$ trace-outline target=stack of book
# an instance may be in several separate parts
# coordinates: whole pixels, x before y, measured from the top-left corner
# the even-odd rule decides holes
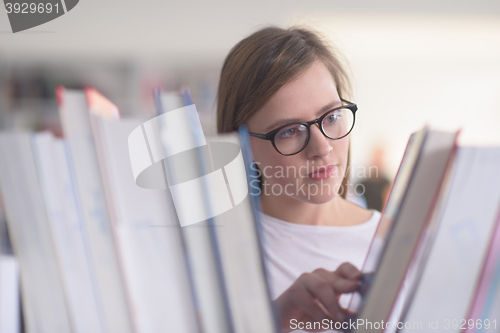
[[[71,90],[59,86],[57,95],[64,138],[56,138],[50,133],[0,133],[0,185],[9,233],[19,268],[23,325],[25,332],[81,332],[270,333],[279,333],[279,315],[271,299],[263,249],[266,240],[260,229],[260,198],[249,190],[248,180],[255,176],[250,165],[253,159],[247,129],[243,126],[236,132],[210,137],[204,136],[195,106],[188,93],[155,93],[157,115],[152,118],[121,118],[117,107],[94,89]],[[426,127],[411,136],[363,269],[364,274],[357,292],[349,295],[351,316],[345,323],[332,324],[331,329],[358,332],[460,332],[500,331],[500,147],[458,147],[456,133],[439,132]],[[16,284],[4,278],[0,282],[0,290]],[[0,305],[14,296],[1,293]]]
[[[135,118],[121,119],[117,107],[92,88],[81,91],[60,88],[57,93],[64,138],[55,138],[51,133],[0,133],[0,186],[4,200],[9,231],[20,268],[23,320],[26,332],[190,332],[276,332],[275,313],[268,292],[256,220],[256,201],[250,196],[239,196],[237,206],[216,216],[208,216],[181,228],[178,202],[173,199],[173,185],[180,183],[173,166],[166,170],[165,166],[174,164],[183,155],[190,155],[193,168],[211,175],[225,169],[227,175],[232,173],[239,182],[235,188],[246,189],[247,177],[239,136],[235,133],[207,139],[207,144],[189,148],[184,142],[173,142],[170,149],[177,144],[177,153],[169,158],[150,159],[165,155],[161,142],[144,136],[137,142],[138,135],[155,133],[155,125],[163,127],[160,116],[152,119]],[[223,157],[207,161],[199,152],[211,149],[217,154],[221,144],[237,149],[236,162],[211,172],[207,167]],[[158,112],[171,111],[184,103],[181,94],[158,94]],[[200,131],[201,127],[195,108],[193,114],[178,113],[178,123],[172,124],[178,132],[191,136],[192,116]],[[138,162],[152,167],[138,177],[134,177]],[[206,207],[197,207],[192,200],[190,210],[194,212],[210,208],[207,202],[200,202]],[[155,176],[159,170],[160,178],[148,178],[148,173]],[[191,184],[193,179],[183,179],[183,184]],[[167,172],[174,178],[163,177]]]

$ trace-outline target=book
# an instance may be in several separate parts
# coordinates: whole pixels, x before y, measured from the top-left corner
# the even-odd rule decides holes
[[[94,89],[89,87],[85,90],[89,104],[91,122],[107,205],[110,215],[110,221],[116,233],[117,249],[122,260],[124,279],[134,311],[135,320],[138,332],[199,332],[189,280],[180,231],[180,226],[167,189],[147,188],[139,187],[135,182],[130,161],[136,158],[135,150],[129,150],[129,136],[137,127],[140,131],[142,124],[149,119],[143,118],[135,118],[116,119],[109,116],[116,107]]]
[[[194,302],[202,330],[208,333],[224,333],[233,331],[228,301],[224,285],[219,253],[217,251],[213,227],[214,222],[207,214],[207,209],[211,208],[205,201],[206,197],[198,182],[189,201],[179,200],[180,196],[179,188],[172,190],[175,185],[202,175],[205,164],[200,162],[200,154],[207,152],[206,143],[196,109],[194,105],[189,98],[178,93],[163,93],[158,90],[154,92],[158,116],[143,124],[144,138],[141,139],[142,130],[135,133],[139,139],[147,143],[151,158],[150,162],[141,166],[136,166],[134,175],[137,181],[141,180],[140,176],[150,171],[154,173],[146,178],[155,179],[161,177],[160,173],[164,174],[167,180],[164,187],[169,189],[172,201],[178,217],[185,251],[191,285],[194,291]],[[190,216],[199,219],[194,222],[189,220]],[[154,169],[154,165],[161,165],[161,169]]]
[[[20,279],[24,327],[27,332],[72,332],[72,325],[57,261],[58,261],[50,230],[47,211],[45,205],[32,146],[32,136],[28,133],[0,133],[0,187],[3,194],[7,224],[12,243],[14,253],[19,263]]]
[[[391,231],[398,213],[401,207],[402,202],[421,152],[428,129],[424,127],[419,131],[411,135],[407,144],[406,148],[387,201],[368,252],[362,267],[362,271],[365,277],[373,276],[376,270],[383,252],[383,250]],[[349,312],[356,312],[360,309],[362,300],[361,293],[355,293],[343,294],[340,299],[347,298]]]
[[[221,263],[235,332],[280,332],[278,313],[271,300],[268,279],[268,274],[264,262],[262,244],[263,236],[260,224],[260,197],[250,191],[248,186],[250,179],[255,179],[255,170],[250,167],[253,160],[248,131],[243,125],[239,131],[215,136],[207,138],[212,163],[210,167],[211,172],[222,171],[226,188],[220,188],[212,197],[227,193],[230,197],[232,208],[214,217],[218,248],[221,256]]]
[[[99,311],[100,307],[96,293],[96,285],[88,262],[89,250],[82,233],[82,224],[77,212],[73,185],[68,164],[64,140],[57,139],[49,132],[32,134],[32,143],[36,167],[44,201],[52,243],[56,254],[57,262],[69,314],[74,332],[104,332],[102,317]]]
[[[500,231],[500,209],[499,212],[495,229],[490,242],[487,256],[481,272],[481,276],[476,290],[474,299],[470,308],[466,326],[466,333],[479,332],[491,329],[497,329],[500,321]]]
[[[364,275],[361,287],[361,302],[357,313],[349,319],[356,322],[354,332],[381,332],[386,328],[382,323],[399,318],[406,298],[403,285],[413,259],[419,245],[423,240],[446,174],[449,172],[457,145],[456,141],[458,133],[449,133],[436,131],[425,128],[423,134],[423,140],[416,159],[412,158],[409,167],[412,171],[408,179],[406,172],[399,174],[391,190],[386,208],[383,213],[387,210],[389,214],[388,218],[394,220],[379,225],[365,263],[374,268],[373,273]],[[370,262],[370,254],[373,250],[376,260]],[[379,234],[384,236],[380,239],[376,239]],[[409,158],[414,154],[404,155]]]
[[[164,157],[168,184],[186,243],[187,255],[191,264],[191,272],[199,310],[204,329],[214,330],[215,324],[234,332],[278,332],[279,328],[276,311],[271,300],[263,258],[256,210],[258,198],[249,196],[247,172],[250,172],[251,151],[248,134],[243,127],[239,133],[235,132],[211,137],[205,137],[198,120],[196,111],[189,96],[186,92],[182,101],[176,105],[188,105],[163,114],[157,135],[151,132],[151,125],[143,126],[150,142],[157,136],[163,147],[163,155],[152,148],[152,163]],[[157,103],[162,107],[172,99],[170,95],[157,94]],[[215,301],[219,304],[218,314],[207,310],[208,304]],[[207,289],[209,282],[213,284],[211,290]],[[220,317],[219,324],[213,321]],[[200,280],[209,277],[208,281]]]
[[[70,164],[73,171],[78,208],[81,213],[86,237],[89,241],[91,263],[96,272],[98,292],[102,305],[107,332],[115,332],[126,333],[135,331],[134,317],[125,285],[123,271],[116,245],[116,236],[110,221],[108,209],[106,205],[104,190],[99,167],[94,139],[91,128],[88,104],[84,91],[66,89],[59,86],[56,92],[64,136],[68,143]],[[115,118],[119,114],[114,114]]]
[[[12,255],[0,254],[0,318],[3,318],[0,322],[0,332],[5,333],[16,333],[20,332],[21,322],[21,316],[19,294],[19,267],[17,259]]]
[[[0,322],[0,332],[11,333],[16,333],[20,332],[21,324],[21,311],[20,296],[19,273],[19,266],[18,259],[13,255],[6,224],[4,213],[2,194],[0,187],[0,318],[3,318]]]
[[[425,330],[436,328],[452,332],[459,332],[469,327],[468,316],[470,307],[474,300],[483,265],[490,249],[489,245],[497,223],[500,204],[500,177],[497,172],[500,165],[500,147],[459,147],[453,166],[451,185],[440,216],[440,224],[427,260],[404,321],[411,323],[421,323]],[[415,332],[420,329],[412,327],[404,328],[404,332]],[[494,320],[499,318],[488,317],[484,319]]]

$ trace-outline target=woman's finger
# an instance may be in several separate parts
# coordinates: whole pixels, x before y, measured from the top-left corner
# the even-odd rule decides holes
[[[362,277],[362,272],[360,271],[353,265],[350,263],[346,262],[344,263],[343,263],[337,268],[335,272],[341,277],[345,278],[346,279],[357,280]]]
[[[320,276],[327,281],[336,294],[336,297],[342,293],[351,292],[358,288],[358,284],[357,280],[347,280],[344,278],[339,276],[336,272],[328,271],[324,269],[320,268],[313,271],[313,274]]]
[[[326,280],[318,274],[313,272],[306,277],[303,281],[307,289],[314,298],[318,299],[328,312],[329,317],[338,321],[343,321],[345,318],[344,314],[338,304],[337,298],[337,294],[329,281]]]
[[[316,320],[319,321],[329,317],[321,308],[316,302],[313,297],[308,290],[307,291],[305,287],[302,283],[296,285],[290,290],[290,294],[291,300],[295,306]]]
[[[337,278],[333,283],[333,287],[337,294],[348,293],[353,292],[357,290],[359,286],[357,280],[350,280],[343,278]]]

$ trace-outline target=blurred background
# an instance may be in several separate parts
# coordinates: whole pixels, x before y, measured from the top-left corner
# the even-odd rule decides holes
[[[428,123],[441,130],[462,129],[460,144],[489,145],[500,144],[500,0],[439,0],[401,1],[397,0],[305,1],[236,1],[82,0],[74,10],[51,22],[20,33],[12,34],[5,10],[0,10],[0,128],[4,130],[48,129],[57,134],[61,133],[54,93],[55,87],[60,84],[70,87],[94,86],[118,106],[123,116],[137,114],[148,115],[154,112],[152,89],[158,85],[166,89],[177,89],[183,85],[190,87],[207,135],[215,132],[215,99],[220,69],[227,52],[240,40],[258,29],[271,24],[281,26],[304,25],[322,32],[344,56],[352,74],[354,90],[353,100],[359,107],[357,122],[351,138],[353,171],[353,181],[361,181],[368,175],[356,172],[360,166],[377,165],[388,180],[394,178],[410,134]]]

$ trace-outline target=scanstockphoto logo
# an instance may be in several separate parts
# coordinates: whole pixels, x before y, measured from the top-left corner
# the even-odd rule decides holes
[[[149,120],[132,131],[128,138],[129,155],[133,174],[136,184],[140,187],[148,189],[169,189],[171,194],[181,227],[197,223],[214,217],[232,209],[246,198],[249,192],[246,176],[245,165],[240,145],[233,142],[208,142],[205,138],[195,105],[188,106],[170,111]]]
[[[4,4],[10,23],[13,34],[14,33],[29,29],[43,24],[53,20],[65,14],[74,8],[78,4],[79,0],[44,0],[40,1],[26,0],[4,0]]]

